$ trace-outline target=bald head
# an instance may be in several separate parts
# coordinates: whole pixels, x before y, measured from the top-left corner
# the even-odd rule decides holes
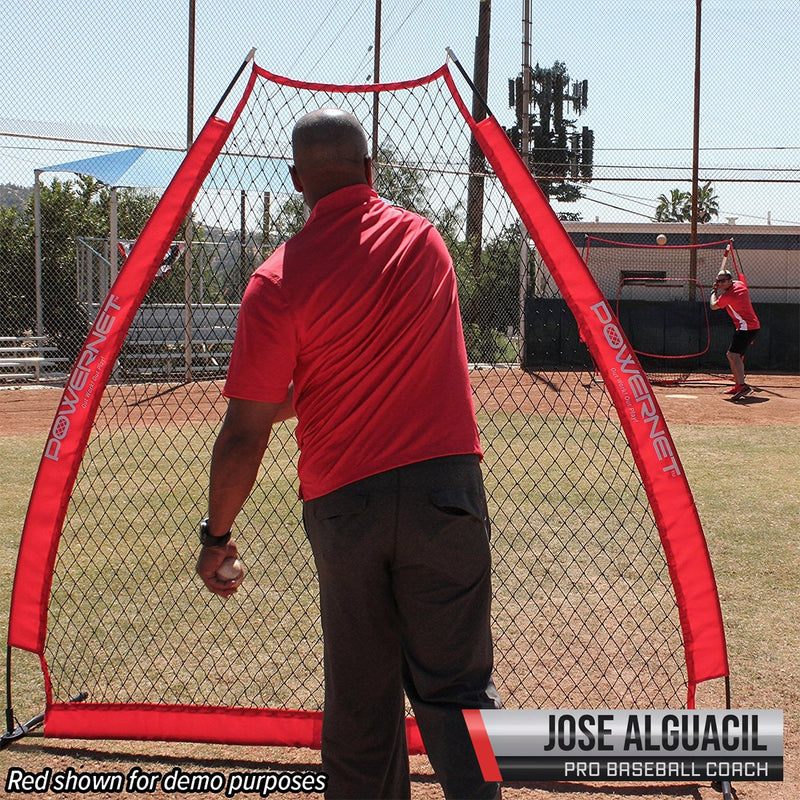
[[[294,164],[291,170],[296,189],[304,194],[307,204],[312,207],[322,197],[345,186],[371,183],[371,169],[366,135],[359,121],[351,114],[338,109],[329,108],[312,112],[300,118],[293,129],[292,140]]]

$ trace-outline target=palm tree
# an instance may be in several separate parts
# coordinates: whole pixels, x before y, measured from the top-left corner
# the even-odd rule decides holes
[[[719,203],[717,195],[715,194],[710,182],[708,182],[703,186],[698,187],[697,206],[697,217],[699,223],[705,223],[710,222],[712,217],[717,217],[719,214]]]
[[[681,222],[686,221],[691,218],[691,195],[688,193],[676,188],[671,190],[669,197],[662,193],[657,199],[658,203],[655,212],[655,221],[662,222]]]
[[[669,196],[662,194],[657,198],[658,204],[655,211],[655,221],[664,222],[689,222],[692,216],[691,193],[672,188]],[[718,199],[710,182],[698,187],[697,200],[697,218],[699,223],[706,223],[711,221],[712,217],[717,217],[719,213],[719,204]]]

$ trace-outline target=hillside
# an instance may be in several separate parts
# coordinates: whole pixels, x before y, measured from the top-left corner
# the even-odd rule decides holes
[[[7,183],[5,184],[0,184],[0,206],[14,206],[21,210],[24,208],[30,197],[32,192],[32,187],[23,187]]]

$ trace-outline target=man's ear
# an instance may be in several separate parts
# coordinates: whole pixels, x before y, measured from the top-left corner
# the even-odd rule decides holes
[[[373,185],[372,160],[369,156],[365,156],[364,161],[364,171],[367,182],[370,187],[374,186]]]
[[[289,168],[290,174],[294,187],[298,192],[303,193],[304,191],[302,183],[296,168],[294,165],[290,165]]]

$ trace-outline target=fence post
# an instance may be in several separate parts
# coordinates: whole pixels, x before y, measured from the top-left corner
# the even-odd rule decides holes
[[[193,347],[192,343],[193,335],[192,283],[193,259],[193,250],[192,246],[193,234],[193,221],[191,211],[186,217],[184,236],[185,245],[184,260],[184,377],[187,382],[192,381]]]

